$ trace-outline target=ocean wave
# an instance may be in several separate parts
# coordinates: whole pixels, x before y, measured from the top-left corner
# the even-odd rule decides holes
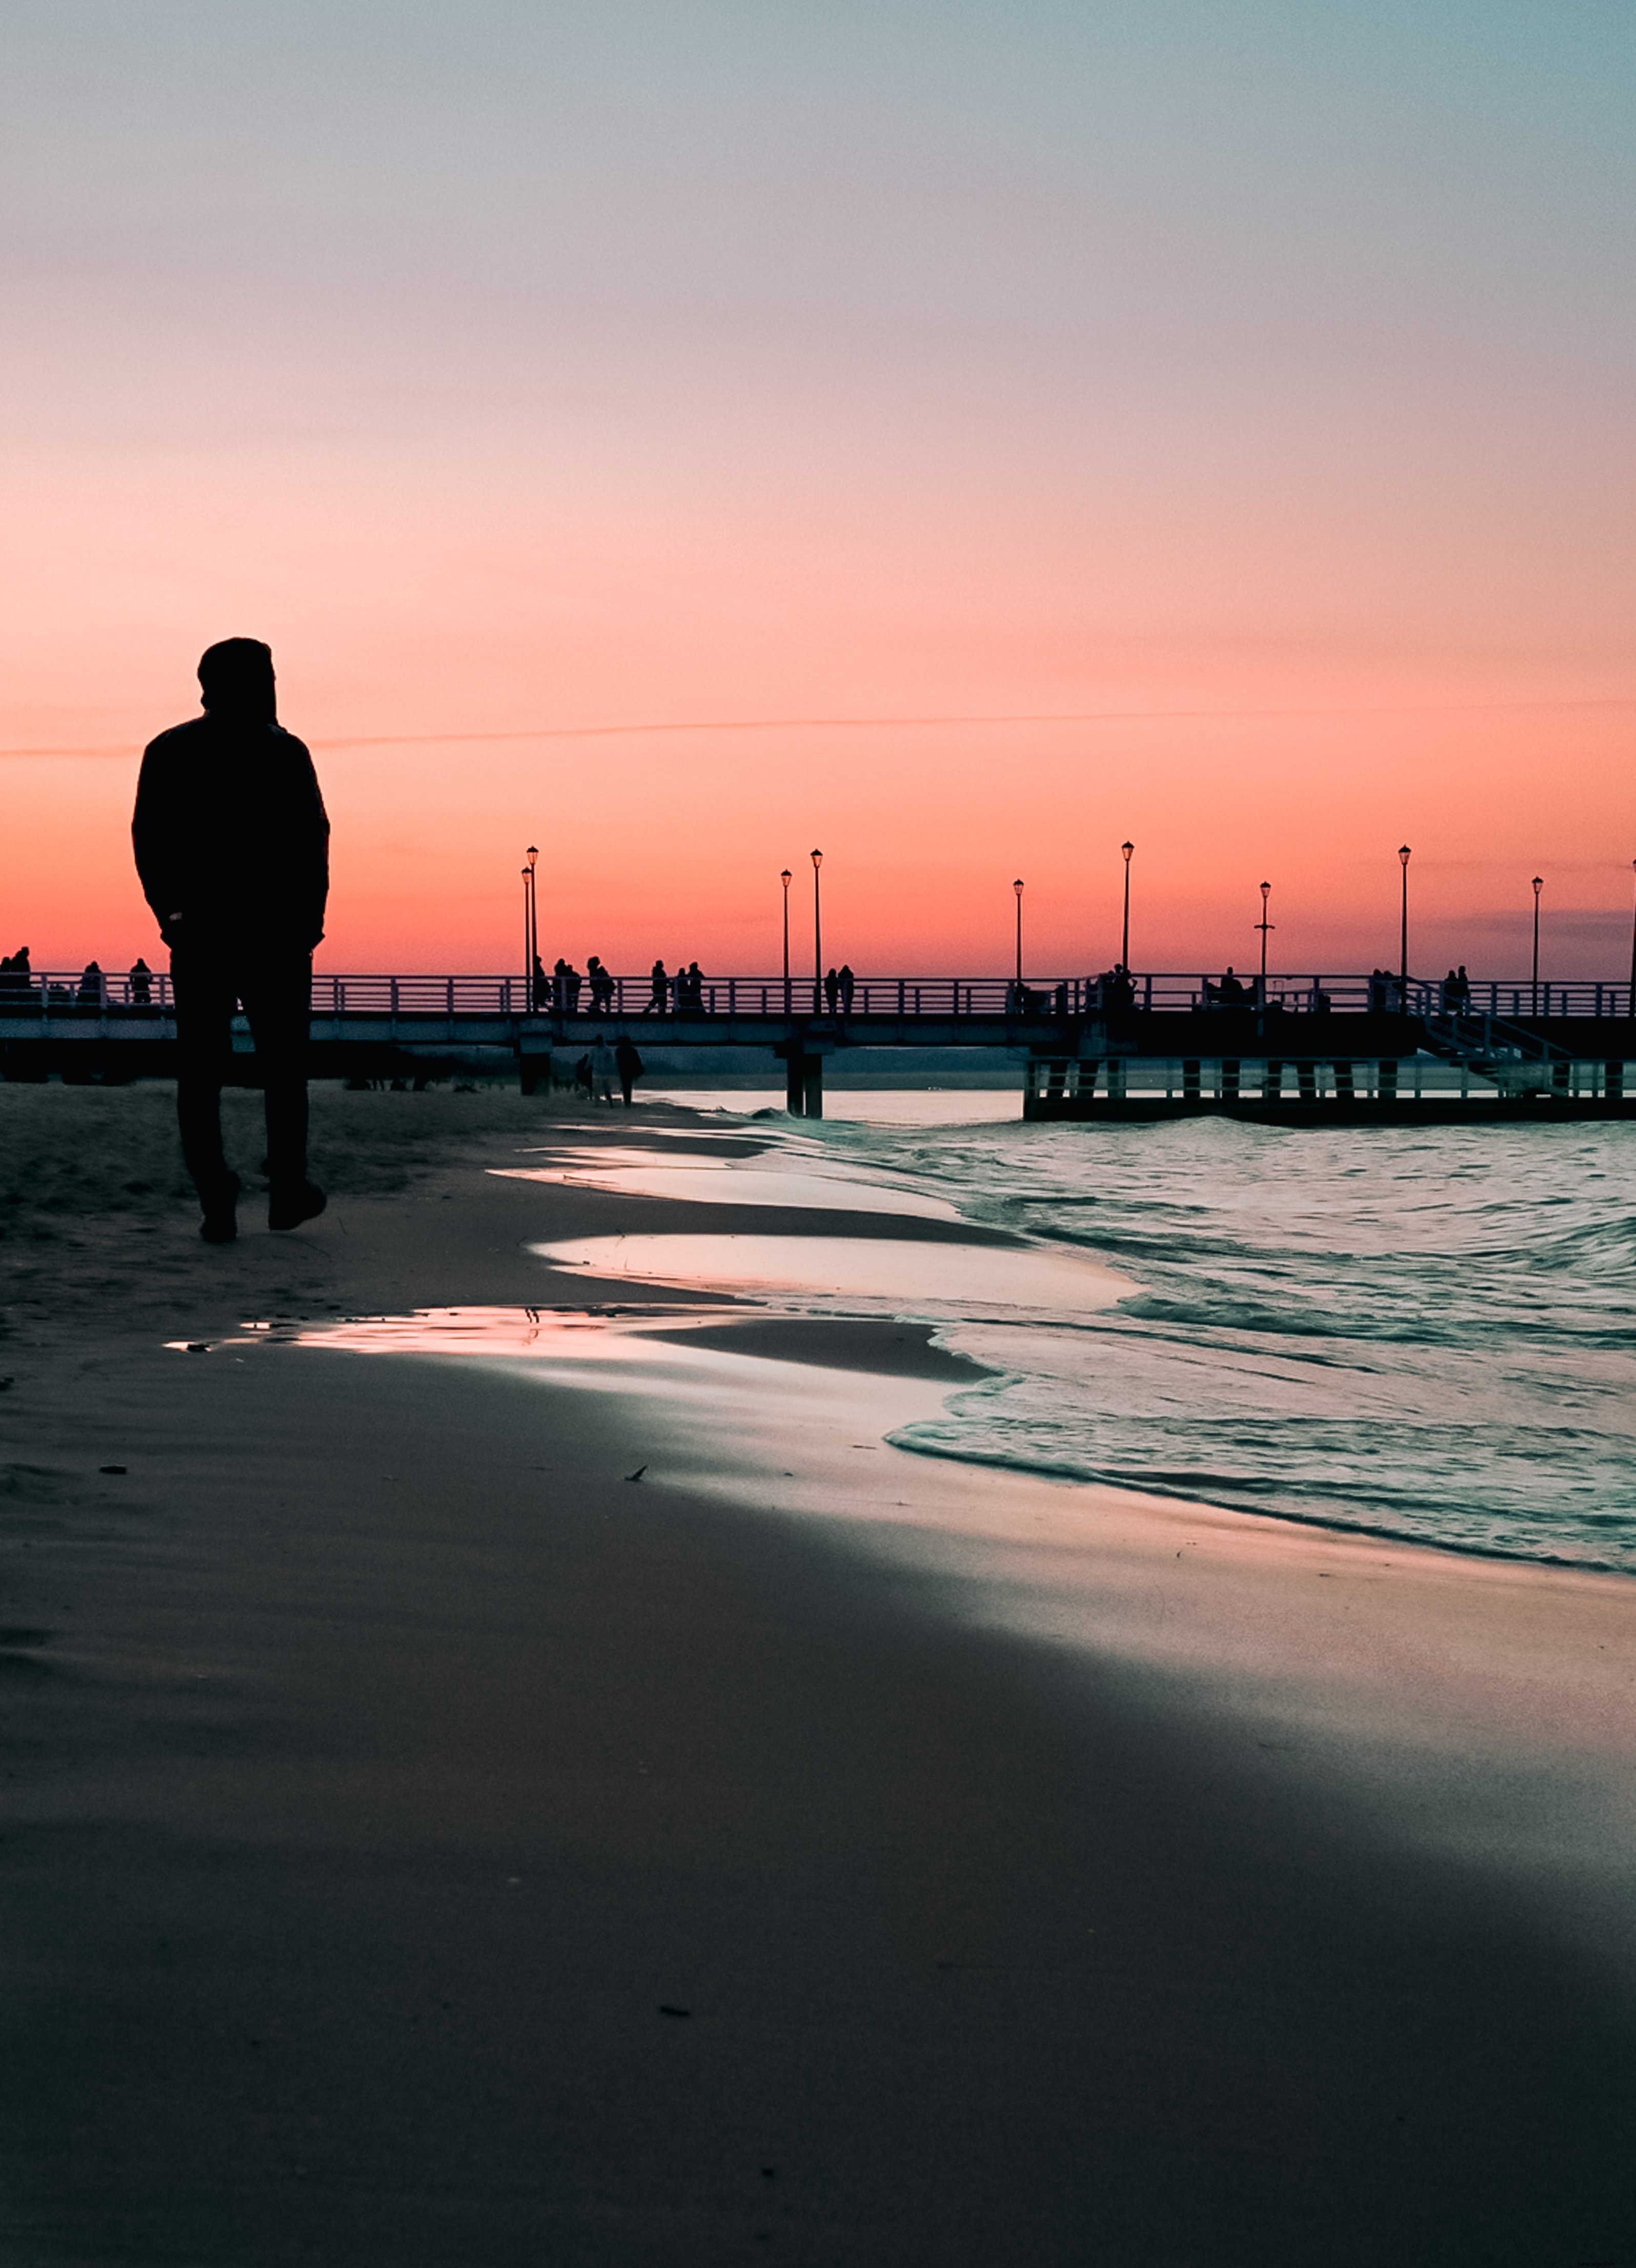
[[[1001,1373],[952,1404],[947,1418],[895,1437],[909,1449],[1226,1505],[1458,1549],[1636,1572],[1636,1156],[1622,1127],[1333,1130],[1291,1138],[1220,1121],[1141,1129],[988,1125],[935,1130],[852,1126],[822,1138],[934,1187],[969,1219],[1100,1257],[1142,1286],[1111,1309],[1013,1324],[968,1322],[946,1336]]]

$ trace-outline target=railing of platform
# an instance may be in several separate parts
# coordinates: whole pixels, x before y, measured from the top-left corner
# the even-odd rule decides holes
[[[1134,1009],[1168,1012],[1228,1008],[1293,1014],[1397,1010],[1397,979],[1352,974],[1268,976],[1264,1002],[1258,978],[1234,979],[1241,990],[1222,998],[1222,977],[1180,972],[1135,975],[1124,996],[1099,977],[1028,978],[1021,986],[999,977],[868,976],[854,978],[849,991],[780,976],[704,976],[679,999],[674,978],[659,995],[649,976],[536,983],[532,1001],[521,976],[323,973],[312,980],[314,1017],[573,1018],[578,1021],[653,1022],[682,1016],[926,1019],[1090,1017]],[[174,1011],[169,973],[0,972],[0,1018],[169,1017]],[[1633,1011],[1628,982],[1482,980],[1458,1003],[1438,981],[1410,979],[1406,1008],[1418,1016],[1453,1012],[1524,1021],[1538,1018],[1629,1018]]]

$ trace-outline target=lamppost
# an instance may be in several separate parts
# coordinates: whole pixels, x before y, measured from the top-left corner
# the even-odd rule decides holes
[[[780,878],[782,887],[783,972],[785,1013],[789,1014],[791,1006],[790,939],[789,930],[789,891],[792,877],[791,870],[781,870]]]
[[[526,853],[527,863],[522,871],[525,906],[525,951],[524,989],[525,1013],[534,1007],[534,980],[538,954],[537,902],[536,865],[539,853],[537,846],[530,845]]]
[[[1268,903],[1271,884],[1264,880],[1259,886],[1262,901],[1262,919],[1256,926],[1260,931],[1261,941],[1260,953],[1259,1005],[1264,1008],[1266,999],[1268,947],[1268,934],[1274,926],[1268,919]]]
[[[1531,988],[1531,1015],[1537,1016],[1538,1012],[1539,944],[1539,904],[1544,879],[1537,874],[1531,880],[1534,902],[1533,911],[1532,975]]]
[[[1629,1012],[1632,1019],[1636,1019],[1636,911],[1633,911],[1632,928],[1632,968]],[[1632,869],[1636,872],[1636,860],[1632,860]]]
[[[1402,873],[1400,953],[1400,983],[1399,1012],[1406,1015],[1408,1012],[1408,932],[1407,875],[1411,851],[1409,845],[1400,846],[1398,853]]]
[[[822,968],[820,881],[822,852],[815,848],[811,853],[814,875],[814,1015],[821,1012]]]
[[[1121,965],[1128,973],[1129,966],[1130,899],[1130,868],[1134,845],[1128,839],[1121,846],[1124,871],[1124,909],[1122,939]]]
[[[1021,990],[1023,974],[1022,945],[1022,895],[1025,883],[1019,878],[1013,884],[1015,899],[1015,976],[1017,986]]]

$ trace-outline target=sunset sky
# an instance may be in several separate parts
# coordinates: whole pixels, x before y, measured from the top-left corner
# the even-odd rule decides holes
[[[543,948],[631,969],[682,953],[719,972],[777,966],[780,869],[822,846],[827,943],[861,970],[1002,969],[1010,959],[1013,877],[1027,880],[1028,961],[1038,973],[1104,967],[1118,950],[1119,841],[1134,838],[1132,960],[1152,968],[1250,962],[1261,879],[1272,881],[1275,964],[1328,970],[1396,959],[1399,843],[1411,843],[1416,964],[1526,970],[1532,873],[1542,873],[1547,973],[1616,975],[1629,968],[1636,831],[1636,12],[1626,0],[11,0],[0,110],[7,603],[0,618],[0,950],[28,941],[37,967],[158,957],[129,860],[129,811],[142,742],[195,709],[199,650],[235,633],[273,644],[285,722],[313,746],[335,829],[328,968],[483,969],[517,961],[522,848],[542,846]]]

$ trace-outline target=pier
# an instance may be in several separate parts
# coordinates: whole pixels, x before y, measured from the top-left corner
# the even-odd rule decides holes
[[[423,1082],[461,1071],[508,1069],[527,1091],[549,1079],[553,1062],[624,1031],[652,1049],[740,1048],[768,1050],[784,1065],[788,1108],[795,1116],[822,1116],[825,1067],[867,1049],[1006,1049],[1021,1063],[1023,1116],[1032,1119],[1116,1119],[1220,1112],[1286,1121],[1532,1115],[1627,1116],[1626,1066],[1636,1060],[1636,1021],[1628,983],[1482,980],[1453,1008],[1438,983],[1411,978],[1401,1000],[1397,982],[1353,974],[1270,976],[1223,1000],[1216,978],[1154,972],[1112,987],[1106,979],[895,976],[857,978],[847,1007],[811,980],[751,976],[703,978],[696,997],[656,1006],[649,978],[611,978],[605,998],[530,990],[520,976],[324,974],[313,979],[312,1075]],[[0,981],[0,1077],[112,1084],[175,1074],[175,1021],[169,977],[33,972]],[[234,1060],[245,1084],[255,1084],[254,1042],[242,1017],[234,1024]]]

